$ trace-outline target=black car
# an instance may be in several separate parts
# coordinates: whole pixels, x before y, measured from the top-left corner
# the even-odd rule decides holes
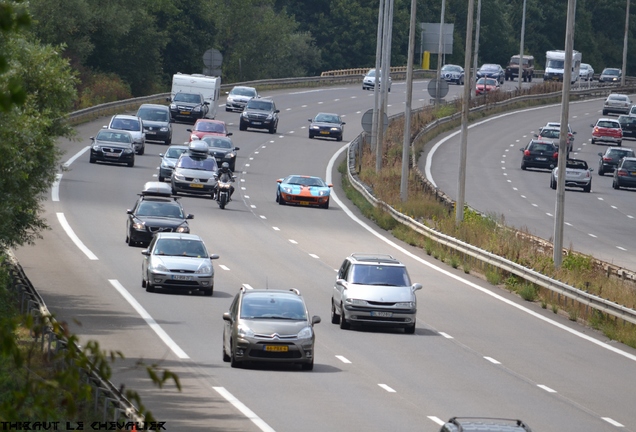
[[[215,158],[218,166],[222,165],[226,161],[229,165],[230,170],[235,171],[237,152],[240,148],[233,145],[231,138],[227,137],[207,135],[200,140],[207,144],[209,148],[209,154]]]
[[[278,117],[279,110],[277,109],[273,100],[269,99],[250,99],[247,103],[240,117],[239,129],[244,132],[247,128],[266,129],[272,134],[276,133],[279,118]]]
[[[138,243],[149,244],[155,233],[164,232],[189,233],[190,229],[187,220],[193,219],[193,214],[185,214],[177,197],[173,197],[170,185],[159,182],[147,182],[133,208],[127,210],[128,216],[126,242],[130,247]]]
[[[338,141],[342,141],[344,126],[346,124],[338,114],[326,113],[319,113],[312,119],[308,119],[311,123],[309,127],[309,138],[311,139],[317,136],[328,138],[326,137],[334,138]]]
[[[190,143],[188,151],[182,154],[176,163],[171,176],[172,193],[175,195],[180,192],[192,194],[207,194],[214,197],[218,167],[215,158],[210,155],[208,145],[200,140],[195,140]]]
[[[142,104],[137,111],[136,116],[142,119],[145,135],[147,141],[160,141],[167,145],[171,144],[173,131],[172,124],[175,121],[171,117],[169,106],[154,104]]]
[[[634,150],[630,148],[618,147],[610,147],[606,149],[604,153],[599,152],[598,155],[600,156],[598,170],[598,174],[602,176],[607,172],[612,173],[615,169],[621,159],[625,157],[636,157]]]
[[[620,189],[620,187],[636,188],[636,157],[623,157],[619,162],[614,172],[614,177],[612,187],[615,189]]]
[[[480,68],[476,73],[476,78],[478,79],[483,77],[486,78],[492,78],[497,80],[502,86],[505,79],[505,70],[498,64],[483,64]]]
[[[97,137],[89,137],[92,141],[90,149],[89,163],[95,163],[99,161],[125,164],[129,167],[133,167],[135,162],[135,153],[133,145],[133,137],[129,132],[120,130],[103,129],[98,132]]]
[[[166,99],[171,102],[169,107],[171,118],[175,120],[183,120],[189,122],[194,123],[199,119],[207,117],[209,110],[209,102],[205,101],[203,95],[195,93],[188,93],[180,92],[175,94],[172,99],[168,98]]]
[[[528,168],[536,168],[551,169],[558,165],[558,147],[554,142],[535,139],[532,139],[525,147],[520,149],[523,153],[521,164],[521,169],[525,170]]]
[[[623,131],[623,139],[628,137],[632,138],[636,138],[636,117],[627,115],[621,115],[617,118],[620,124]]]

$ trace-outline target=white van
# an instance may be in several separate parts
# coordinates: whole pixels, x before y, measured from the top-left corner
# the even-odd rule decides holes
[[[173,76],[171,94],[171,100],[177,92],[202,94],[205,101],[209,103],[209,110],[207,116],[209,118],[214,119],[217,113],[217,109],[220,96],[221,78],[217,77],[208,76],[200,74],[186,74],[178,73]]]
[[[544,72],[544,81],[563,81],[565,57],[565,51],[561,50],[546,51],[546,64]],[[579,79],[582,56],[580,52],[573,50],[571,83],[573,84]]]

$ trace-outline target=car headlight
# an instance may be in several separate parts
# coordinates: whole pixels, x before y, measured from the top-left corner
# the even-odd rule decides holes
[[[415,306],[415,302],[411,302],[413,301],[409,302],[399,302],[395,304],[396,307],[401,308],[414,308]]]
[[[212,268],[210,264],[204,264],[198,269],[197,269],[195,273],[198,274],[208,274],[212,273]]]
[[[327,195],[328,193],[328,191],[326,190],[320,190],[319,192],[318,190],[318,195],[321,196]]]
[[[160,130],[161,132],[165,132],[169,131],[169,128],[164,126],[165,127],[161,127]]]
[[[189,233],[189,227],[187,224],[183,224],[176,228],[176,232],[179,233]]]
[[[254,337],[254,331],[246,325],[244,324],[240,324],[237,329],[238,335],[240,337]]]
[[[247,118],[248,116],[246,111],[245,111],[241,113],[241,117]]]
[[[161,168],[173,168],[173,165],[170,163],[166,161],[162,161],[161,166]]]
[[[170,104],[169,108],[172,110],[176,110],[177,108],[176,104],[172,103],[174,104]]]
[[[227,98],[227,102],[230,103],[234,102],[234,98],[232,96],[228,96]]]
[[[331,130],[332,132],[336,132],[340,131],[340,128],[338,127],[332,127]]]
[[[152,271],[163,272],[167,272],[169,271],[165,265],[163,263],[159,262],[152,262],[150,266],[150,270]]]
[[[232,159],[236,157],[237,156],[233,153],[227,153],[225,156],[226,159]]]
[[[200,112],[201,110],[201,106],[197,106],[193,108],[192,111],[196,112]]]
[[[100,146],[98,145],[93,145],[92,148],[95,151],[100,151]]]
[[[292,188],[290,187],[282,187],[282,190],[286,193],[292,193]]]
[[[124,149],[123,152],[125,154],[130,154],[134,153],[133,149]]]
[[[309,326],[308,326],[304,328],[297,334],[297,338],[300,339],[308,339],[312,337],[313,332],[311,327]]]
[[[314,129],[315,130],[319,129],[319,127],[315,125],[310,126],[310,129]]]
[[[185,176],[181,174],[173,172],[174,179],[177,180],[181,181],[185,181]]]
[[[273,117],[272,113],[271,115],[270,113],[267,117],[267,120],[271,120]]]
[[[344,301],[347,303],[352,305],[363,306],[367,305],[367,301],[366,300],[358,299],[350,299],[348,298]]]
[[[198,139],[198,136],[195,134],[191,134],[190,138],[190,142],[191,141]]]
[[[137,219],[134,219],[132,225],[133,229],[138,230],[145,230],[145,223]]]

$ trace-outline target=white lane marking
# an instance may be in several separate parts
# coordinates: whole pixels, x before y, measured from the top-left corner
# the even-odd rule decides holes
[[[604,199],[605,198],[599,197],[596,199],[603,201]]]
[[[565,222],[564,223],[564,224],[569,226],[573,226],[571,223]]]
[[[73,156],[66,161],[63,165],[64,167],[68,167],[77,159],[87,151],[90,149],[90,146],[86,146]]]
[[[553,217],[553,214],[546,212],[546,215],[550,216],[548,217]]]
[[[276,231],[280,231],[280,228],[278,227],[271,227]]]
[[[494,364],[501,364],[500,362],[495,359],[491,357],[484,356],[484,360],[485,359],[490,362]]]
[[[213,386],[212,388],[229,402],[242,413],[251,421],[262,431],[267,432],[274,432],[276,431],[272,428],[253,412],[237,399],[228,391],[223,387],[219,387]]]
[[[444,332],[439,332],[439,334],[445,338],[449,339],[453,339],[453,337],[448,334]]]
[[[551,388],[544,385],[536,385],[540,388],[550,393],[556,393],[556,390],[552,389]]]
[[[252,205],[254,204],[250,205],[250,207],[255,209],[256,207],[256,205]]]
[[[170,337],[163,329],[140,304],[121,284],[118,280],[112,279],[108,279],[111,284],[137,312],[146,322],[150,327],[169,348],[181,359],[189,359],[189,357]]]
[[[246,199],[249,199],[251,197],[247,195],[244,195],[245,200]],[[243,189],[245,189],[244,187]]]
[[[544,322],[594,344],[609,351],[611,351],[628,359],[636,362],[636,356],[592,337],[553,320],[497,294],[468,280],[463,278],[427,261],[380,234],[365,222],[358,218],[338,197],[332,189],[331,196],[334,200],[351,219],[377,238],[383,242],[427,267],[461,283],[492,297]],[[333,183],[331,172],[333,171],[335,162],[339,155],[346,150],[349,144],[345,144],[333,155],[328,164],[325,177],[327,183]]]
[[[613,209],[617,209],[617,206],[611,205],[612,210]]]
[[[56,179],[53,184],[51,189],[52,201],[55,202],[59,202],[59,187],[61,180],[63,176],[61,173],[57,173],[59,174],[56,174]]]
[[[227,267],[228,266],[223,265],[219,265],[220,268],[227,271],[231,270]]]
[[[267,219],[266,216],[262,215],[260,215],[260,218],[263,219]]]
[[[593,234],[589,233],[588,234],[589,236],[595,238],[597,238],[597,236]]]
[[[609,423],[614,426],[619,427],[624,427],[624,425],[608,417],[601,417],[603,420]]]
[[[315,254],[311,254],[310,252],[309,256],[316,259],[319,259],[319,256]]]
[[[292,239],[289,239],[289,242],[293,244],[298,244],[298,242]]]
[[[62,227],[65,231],[69,237],[82,252],[91,260],[98,260],[98,257],[89,250],[77,236],[72,229],[65,217],[63,213],[57,213],[57,217]]]
[[[251,165],[247,163],[246,162],[245,166],[248,167]]]
[[[618,249],[624,251],[628,250],[620,246],[617,246]]]
[[[521,195],[521,198],[526,199],[526,196],[525,195]]]
[[[428,416],[429,419],[441,426],[442,426],[446,423],[444,421],[435,416]]]
[[[537,207],[538,207],[538,205],[534,203],[532,203],[532,206]]]
[[[387,385],[385,384],[378,384],[378,386],[382,388],[388,392],[391,393],[395,393],[396,391]]]
[[[339,355],[334,356],[339,359],[342,362],[347,364],[351,364],[351,360],[350,362],[346,357]]]
[[[250,157],[249,159],[250,161],[254,160],[254,157]]]
[[[635,216],[629,215],[627,215],[628,218],[633,219],[634,217]]]

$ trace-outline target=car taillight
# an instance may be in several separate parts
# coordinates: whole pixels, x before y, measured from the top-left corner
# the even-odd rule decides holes
[[[558,157],[558,152],[556,152],[553,154],[553,158],[557,159]]]
[[[529,150],[525,150],[524,152],[524,156],[530,156],[530,152]]]
[[[617,171],[617,176],[628,176],[628,174],[626,170],[621,169]]]
[[[612,158],[608,157],[604,157],[602,158],[604,162],[608,162],[612,161]]]

